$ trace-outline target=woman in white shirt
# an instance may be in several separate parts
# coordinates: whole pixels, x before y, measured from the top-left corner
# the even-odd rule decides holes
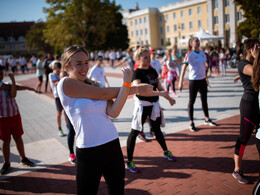
[[[206,56],[204,52],[200,50],[200,42],[198,38],[197,37],[194,37],[190,38],[188,43],[189,49],[188,47],[188,52],[185,57],[183,64],[183,66],[180,77],[179,86],[180,91],[182,90],[183,86],[183,79],[186,71],[187,65],[189,68],[189,99],[188,110],[190,122],[190,131],[197,131],[194,124],[193,119],[193,115],[194,105],[196,98],[198,92],[200,92],[202,104],[202,108],[205,116],[205,120],[204,124],[206,124],[212,126],[216,126],[216,124],[210,120],[208,111],[207,96],[207,92],[206,69],[206,64],[207,60]]]
[[[148,85],[140,85],[136,87],[131,87],[132,70],[126,68],[122,69],[124,73],[124,82],[121,88],[116,87],[112,88],[100,88],[98,83],[85,78],[89,68],[89,54],[83,47],[77,46],[69,46],[64,52],[62,56],[62,68],[67,71],[69,77],[65,77],[61,79],[57,87],[59,96],[63,107],[75,130],[76,136],[76,164],[77,173],[76,177],[77,189],[77,194],[97,194],[101,176],[103,175],[108,186],[109,194],[124,194],[124,180],[125,174],[124,161],[119,141],[118,134],[114,125],[109,117],[115,118],[119,115],[129,94],[133,94],[137,92],[152,92],[152,86]],[[111,99],[116,98],[115,102]]]

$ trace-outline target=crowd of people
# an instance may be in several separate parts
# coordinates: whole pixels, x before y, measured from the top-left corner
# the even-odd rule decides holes
[[[108,188],[109,194],[124,194],[124,185],[125,169],[123,156],[120,145],[117,131],[111,119],[118,117],[129,95],[134,95],[134,107],[131,128],[127,141],[127,157],[126,168],[135,173],[140,171],[133,160],[136,138],[138,137],[144,141],[149,141],[145,136],[143,130],[144,123],[148,121],[150,126],[150,134],[155,137],[162,149],[162,156],[170,161],[176,161],[176,158],[168,147],[161,129],[165,124],[163,110],[159,101],[160,96],[168,100],[172,107],[176,102],[174,98],[181,98],[177,93],[177,89],[182,90],[185,72],[189,68],[189,100],[188,105],[189,127],[190,131],[197,132],[194,122],[194,105],[198,91],[200,94],[205,120],[204,124],[211,126],[218,126],[210,119],[207,100],[208,86],[208,77],[215,76],[226,76],[226,68],[233,55],[230,50],[211,46],[201,48],[199,38],[191,37],[188,43],[188,51],[183,59],[176,46],[167,50],[162,60],[158,59],[154,49],[150,49],[146,46],[140,46],[134,49],[128,49],[126,56],[122,58],[121,52],[98,52],[96,57],[93,51],[89,53],[86,49],[80,46],[71,46],[65,49],[61,57],[55,55],[55,60],[50,53],[45,59],[40,54],[38,58],[34,55],[30,60],[34,71],[39,81],[35,89],[15,85],[14,74],[8,73],[13,83],[9,85],[2,83],[5,67],[1,68],[0,75],[0,93],[5,94],[10,98],[12,106],[17,112],[8,115],[4,115],[6,107],[2,105],[5,100],[0,98],[1,103],[0,116],[0,137],[3,141],[4,164],[1,170],[1,174],[7,174],[10,167],[9,153],[11,134],[17,143],[17,147],[21,157],[21,162],[29,166],[33,166],[32,162],[25,156],[21,137],[23,133],[19,111],[15,100],[16,90],[32,90],[38,93],[42,93],[41,88],[45,73],[45,93],[47,90],[49,81],[54,96],[57,113],[57,120],[58,132],[60,136],[65,136],[61,127],[61,116],[64,109],[66,125],[68,129],[68,135],[69,161],[76,165],[77,194],[97,194],[99,184],[102,174],[105,178]],[[247,143],[254,129],[259,129],[259,105],[260,67],[259,60],[260,44],[258,40],[252,39],[246,39],[243,46],[243,56],[239,54],[238,72],[239,76],[233,80],[241,79],[244,90],[240,105],[241,120],[240,125],[240,134],[235,145],[235,152],[234,157],[235,167],[232,175],[241,183],[248,184],[248,179],[244,176],[241,167],[243,154]],[[104,66],[110,62],[112,69],[127,65],[122,68],[123,80],[122,87],[111,87],[106,79]],[[22,72],[27,71],[26,60],[22,58],[18,61]],[[260,159],[260,131],[255,136]],[[14,117],[17,122],[16,126],[7,126],[8,120],[13,120]],[[90,67],[90,61],[95,61],[94,67]],[[76,149],[74,154],[74,139],[76,144]],[[171,91],[173,97],[169,96]],[[18,130],[13,132],[13,128]]]

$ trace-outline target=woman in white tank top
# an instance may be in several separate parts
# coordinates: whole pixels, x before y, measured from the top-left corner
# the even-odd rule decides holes
[[[77,173],[76,177],[77,189],[77,194],[97,194],[101,176],[103,175],[108,185],[109,194],[124,194],[124,180],[125,174],[124,161],[116,129],[109,117],[116,118],[120,113],[126,101],[129,94],[140,93],[148,94],[152,92],[152,86],[148,85],[142,85],[135,87],[131,87],[131,83],[132,71],[128,68],[123,68],[124,77],[123,78],[124,82],[122,87],[105,88],[101,88],[98,83],[92,81],[86,78],[89,67],[88,63],[89,55],[85,49],[79,46],[69,46],[64,52],[62,56],[62,68],[68,72],[69,76],[61,79],[57,87],[59,96],[63,107],[71,122],[75,130],[76,136],[76,163]],[[115,101],[111,100],[116,97]]]

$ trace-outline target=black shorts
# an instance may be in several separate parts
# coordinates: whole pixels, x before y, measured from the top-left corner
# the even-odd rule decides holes
[[[32,67],[36,67],[36,64],[32,64]]]
[[[58,98],[55,98],[55,101],[56,109],[58,112],[62,112],[63,108],[60,101],[60,98],[56,97]]]
[[[41,83],[43,80],[43,76],[38,76],[38,79]]]

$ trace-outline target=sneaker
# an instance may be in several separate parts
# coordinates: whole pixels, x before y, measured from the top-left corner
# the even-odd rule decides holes
[[[242,171],[238,170],[238,171],[235,172],[235,170],[232,174],[232,176],[237,179],[239,183],[246,184],[250,183],[249,182],[248,179],[244,178],[246,177],[244,176]]]
[[[193,122],[191,125],[190,123],[189,129],[190,127],[190,131],[194,132],[198,131],[197,130]]]
[[[173,155],[170,151],[166,151],[168,152],[164,153],[163,157],[168,159],[170,161],[176,161],[176,157],[174,156]]]
[[[127,162],[126,168],[130,170],[131,172],[136,173],[140,171],[140,169],[136,167],[133,161],[132,161],[128,163]]]
[[[61,129],[59,130],[58,131],[58,135],[61,137],[65,136],[65,135]]]
[[[4,163],[1,170],[0,171],[1,175],[3,175],[7,174],[10,169],[10,163]]]
[[[205,126],[206,125],[212,126],[216,126],[218,125],[209,119],[208,121],[204,121]]]
[[[179,95],[175,93],[172,95],[176,98],[180,97],[179,96]]]
[[[68,161],[72,163],[70,164],[75,164],[76,160],[75,154],[70,154]]]
[[[146,138],[144,133],[142,132],[140,132],[140,134],[138,136],[139,139],[144,142],[149,142],[152,141]]]
[[[156,138],[154,131],[151,130],[150,132],[150,136],[154,138]]]
[[[25,157],[25,158],[21,160],[20,164],[25,165],[23,166],[33,167],[34,165],[34,163],[29,160],[29,159]]]

